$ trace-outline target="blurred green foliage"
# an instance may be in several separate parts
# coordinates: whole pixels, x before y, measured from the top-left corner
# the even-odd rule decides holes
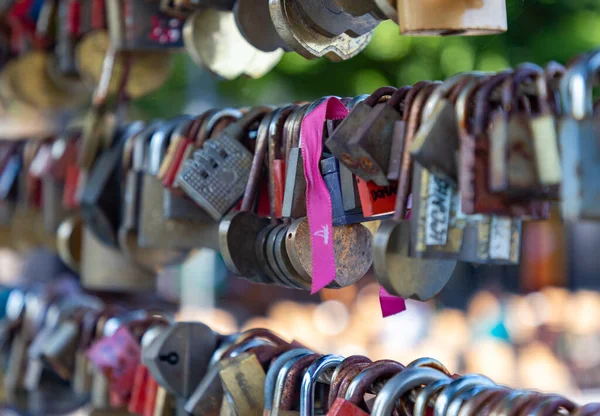
[[[249,104],[272,103],[293,99],[298,100],[327,95],[351,96],[371,92],[378,87],[389,84],[397,86],[414,83],[424,79],[444,79],[455,73],[474,69],[488,71],[498,70],[527,61],[542,64],[554,60],[565,63],[576,54],[600,47],[600,0],[507,0],[509,32],[496,36],[468,37],[412,37],[400,36],[398,26],[390,21],[380,23],[369,46],[358,56],[348,61],[333,63],[325,59],[307,60],[296,53],[286,53],[278,66],[271,73],[260,79],[243,78],[232,81],[219,81],[218,90],[230,102]],[[182,87],[186,65],[182,65],[180,58],[177,74],[162,91],[173,99],[178,87]]]

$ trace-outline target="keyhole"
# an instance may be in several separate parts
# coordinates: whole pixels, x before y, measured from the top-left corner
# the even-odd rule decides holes
[[[177,365],[179,361],[179,357],[177,353],[175,352],[171,352],[171,353],[164,355],[159,356],[159,359],[166,362],[171,365]]]

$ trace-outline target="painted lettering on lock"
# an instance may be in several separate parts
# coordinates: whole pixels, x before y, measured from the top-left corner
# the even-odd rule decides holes
[[[392,186],[382,186],[384,187],[380,187],[377,189],[371,190],[372,203],[378,201],[376,200],[385,199],[396,195],[396,191],[397,191],[396,187]]]
[[[429,175],[428,192],[427,209],[426,232],[425,241],[426,245],[445,245],[447,240],[450,216],[450,210],[452,199],[452,188],[446,181],[434,175]]]

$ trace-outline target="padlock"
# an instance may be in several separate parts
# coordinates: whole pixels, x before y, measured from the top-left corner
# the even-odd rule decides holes
[[[407,109],[411,109],[413,102],[420,90],[429,85],[429,81],[422,81],[415,84],[407,94],[404,100],[404,108],[402,120],[397,121],[394,126],[392,143],[390,149],[390,159],[388,169],[388,179],[394,181],[400,180],[399,179],[402,168],[403,153],[405,145],[405,137],[407,133],[406,129],[408,124],[411,111],[406,111]]]
[[[409,257],[410,233],[412,218],[410,222],[405,219],[411,179],[412,165],[409,149],[413,138],[418,128],[419,115],[422,111],[429,96],[436,84],[430,84],[419,91],[415,99],[411,103],[410,122],[407,128],[406,141],[402,156],[402,163],[399,177],[395,212],[391,220],[383,221],[374,237],[373,252],[373,261],[375,273],[379,282],[390,294],[403,297],[424,300],[429,299],[437,294],[447,283],[456,265],[456,261],[442,260],[427,260]]]
[[[397,90],[392,87],[382,87],[377,90],[366,99],[355,104],[350,113],[337,127],[326,141],[325,145],[335,157],[356,175],[362,177],[366,175],[368,180],[377,179],[377,183],[381,185],[388,185],[387,179],[381,177],[383,169],[387,169],[389,162],[380,159],[373,163],[373,155],[365,160],[365,143],[367,153],[375,150],[369,140],[369,126],[379,119],[374,117],[370,118],[376,113],[380,113],[375,108],[376,104],[385,96],[394,94]],[[379,156],[382,149],[390,148],[388,140],[392,136],[384,131],[377,154]],[[398,94],[395,101],[391,103],[391,108],[387,111],[394,118],[398,118],[399,114],[394,106],[399,104],[402,95]],[[380,127],[387,127],[391,134],[392,123],[383,122]],[[362,138],[367,140],[362,142],[362,148],[356,147],[361,145],[351,143],[354,141],[358,143]],[[387,163],[382,167],[379,163]]]
[[[479,230],[489,230],[489,218],[482,215],[465,215],[461,210],[459,193],[445,180],[446,176],[437,176],[418,164],[414,166],[412,192],[411,232],[410,238],[411,242],[410,255],[415,257],[459,260],[474,263],[487,263],[489,259],[489,233],[480,233]],[[468,77],[468,82],[464,84],[460,83],[451,95],[456,95],[457,99],[449,98],[451,102],[456,101],[456,106],[460,105],[461,109],[468,105],[466,98],[477,86],[477,79]],[[439,105],[436,100],[443,100],[442,96],[447,92],[445,84],[432,93],[424,110]]]
[[[360,416],[365,414],[369,415],[364,399],[366,393],[370,393],[377,394],[378,388],[373,384],[377,382],[381,385],[390,378],[404,369],[404,366],[398,363],[383,360],[374,362],[366,367],[354,377],[347,390],[345,397],[338,397],[329,411],[327,416],[335,416],[349,414]]]
[[[390,156],[389,150],[393,145],[395,124],[403,119],[400,107],[412,87],[402,87],[394,92],[388,101],[382,104],[375,106],[364,121],[360,124],[350,140],[348,147],[349,152],[343,155],[345,163],[349,165],[345,158],[349,155],[355,168],[353,172],[363,180],[375,182],[378,186],[386,186],[390,184],[387,178]],[[365,103],[373,98],[372,95]]]
[[[378,416],[388,415],[392,413],[397,404],[399,399],[411,390],[424,384],[429,384],[449,377],[442,372],[429,368],[412,368],[402,371],[388,381],[376,397],[370,414]]]
[[[254,78],[262,76],[271,70],[280,60],[283,54],[283,50],[279,49],[269,52],[261,51],[249,43],[242,35],[232,12],[210,8],[198,10],[187,19],[184,29],[184,41],[187,52],[197,65],[209,71],[226,79],[234,79],[244,74]],[[209,51],[218,49],[216,54]]]
[[[278,34],[270,14],[268,3],[252,0],[237,1],[233,7],[234,16],[238,27],[241,33],[248,42],[256,48],[265,52],[272,52],[281,49],[287,51],[291,51],[291,49]]]
[[[402,35],[431,36],[470,35],[483,35],[501,33],[507,31],[507,13],[505,0],[461,0],[457,1],[435,0],[420,1],[416,0],[399,0],[397,4],[398,20]]]
[[[266,107],[259,107],[246,114],[243,118],[229,126],[216,137],[205,143],[204,148],[196,151],[192,160],[186,161],[183,170],[179,175],[177,181],[186,194],[191,198],[216,220],[220,219],[235,206],[243,195],[252,162],[252,155],[240,142],[254,123],[262,119],[271,110]]]
[[[461,196],[461,209],[466,214],[490,214],[506,216],[524,217],[528,219],[540,219],[547,218],[549,214],[549,204],[540,200],[518,200],[501,195],[491,193],[489,189],[489,161],[490,141],[487,133],[490,119],[490,95],[510,76],[511,72],[501,72],[486,80],[481,81],[479,87],[468,96],[464,98],[468,101],[475,97],[474,115],[473,119],[464,106],[457,106],[457,114],[460,138],[459,188]]]
[[[424,109],[423,120],[410,149],[411,154],[415,161],[434,174],[440,177],[456,188],[458,170],[455,155],[458,151],[459,142],[455,104],[451,96],[454,90],[461,88],[472,79],[483,76],[483,73],[462,73],[454,76],[445,81],[443,85],[433,93]]]
[[[302,383],[301,375],[310,365],[322,356],[318,354],[299,355],[285,363],[279,372],[274,390],[274,395],[271,414],[282,416],[298,416],[299,412],[293,409],[298,407],[295,399]]]
[[[259,280],[260,271],[255,256],[255,243],[259,232],[269,224],[268,219],[259,217],[253,210],[255,204],[268,144],[268,132],[272,116],[268,114],[262,118],[259,125],[252,164],[248,177],[247,185],[243,195],[242,205],[240,211],[226,215],[219,225],[219,246],[225,262],[230,271],[251,281]]]
[[[545,68],[544,73],[536,78],[536,88],[538,96],[539,110],[532,115],[530,121],[530,127],[532,132],[538,180],[543,188],[545,197],[549,199],[559,200],[560,196],[559,189],[562,177],[559,148],[558,123],[559,110],[556,104],[556,90],[551,84],[564,75],[565,67],[555,62],[549,62]]]
[[[293,359],[312,354],[313,351],[306,349],[293,349],[282,354],[275,360],[271,364],[266,375],[264,387],[264,415],[267,416],[271,414],[277,380],[280,370],[284,367],[287,362]]]
[[[531,199],[542,193],[537,175],[534,150],[533,134],[530,128],[531,111],[527,111],[527,98],[519,95],[518,91],[521,85],[543,74],[543,69],[537,65],[525,64],[518,67],[510,78],[505,81],[502,90],[502,98],[503,110],[495,113],[490,131],[490,156],[489,187],[492,192],[509,196]]]
[[[170,393],[183,398],[188,398],[206,374],[208,367],[208,363],[212,354],[217,347],[218,337],[212,330],[205,325],[198,322],[177,322],[160,334],[151,344],[143,346],[142,361],[156,381]]]
[[[347,0],[335,0],[335,2],[343,11],[355,16],[361,16],[365,14],[371,14],[371,16],[379,20],[391,19],[397,23],[398,18],[398,14],[396,10],[396,3],[388,0],[369,0],[365,1]]]
[[[308,59],[324,56],[333,61],[347,60],[355,56],[366,47],[372,37],[372,31],[379,22],[368,14],[356,18],[340,10],[333,4],[327,6],[314,1],[291,2],[287,0],[277,0],[269,4],[271,17],[278,35],[296,52]]]
[[[143,152],[145,169],[143,174],[138,239],[138,247],[160,249],[168,250],[161,254],[166,261],[174,261],[182,257],[177,255],[176,251],[184,251],[196,248],[204,247],[216,249],[218,245],[218,224],[213,221],[203,222],[194,218],[186,220],[164,219],[164,206],[165,190],[156,175],[160,169],[160,165],[168,144],[169,134],[177,123],[176,121],[166,123],[151,134],[150,141],[145,143],[143,138],[139,138],[141,145],[147,147],[147,151]]]
[[[350,214],[346,213],[342,194],[340,173],[340,165],[335,157],[329,157],[321,160],[321,174],[329,192],[331,198],[333,222],[333,226],[345,225],[353,223],[360,223],[369,220],[362,215],[362,212],[355,212]]]
[[[568,69],[561,82],[561,95],[563,102],[563,113],[560,124],[560,137],[561,163],[563,178],[561,189],[562,211],[563,217],[567,220],[595,219],[600,217],[600,210],[595,200],[600,191],[597,186],[597,182],[591,179],[597,177],[600,166],[597,162],[600,158],[599,148],[597,144],[598,130],[598,117],[594,115],[593,108],[592,90],[600,64],[600,51],[596,51]]]
[[[83,231],[81,270],[81,278],[82,286],[90,290],[115,291],[149,291],[155,289],[155,277],[151,274],[143,271],[129,261],[123,254],[111,247],[104,245],[101,241],[96,238],[95,234],[85,227]]]
[[[225,360],[220,363],[220,367],[219,376],[223,385],[225,396],[230,398],[232,406],[239,415],[250,415],[261,416],[264,409],[264,397],[263,392],[266,375],[260,362],[255,354],[249,353],[242,353],[236,357]]]
[[[326,98],[322,98],[308,105],[300,107],[290,115],[284,126],[283,139],[285,143],[286,155],[286,169],[284,198],[282,208],[282,217],[287,218],[298,218],[306,215],[306,182],[303,163],[300,139],[301,124],[304,116],[318,106]]]
[[[100,299],[85,295],[81,295],[71,299],[67,299],[61,307],[60,315],[53,331],[44,341],[43,345],[39,347],[39,356],[40,360],[62,378],[69,381],[73,379],[75,367],[75,355],[81,335],[82,326],[82,322],[86,312],[90,310],[100,313],[103,304]]]
[[[113,247],[118,247],[118,228],[121,221],[121,210],[120,201],[121,189],[120,168],[124,142],[121,137],[127,137],[132,130],[137,130],[143,127],[139,123],[135,123],[120,134],[112,147],[101,154],[89,176],[80,202],[81,214],[87,226],[103,244]]]
[[[190,127],[190,137],[187,139],[188,145],[179,161],[179,168],[171,170],[174,172],[171,179],[171,185],[166,186],[165,193],[163,201],[163,208],[166,218],[171,219],[176,219],[191,220],[201,222],[212,222],[212,218],[193,201],[179,191],[173,182],[177,177],[179,171],[184,161],[188,159],[193,153],[197,149],[201,148],[206,140],[216,134],[229,124],[243,116],[243,113],[236,109],[223,109],[208,114],[200,120],[196,120],[197,126],[196,131],[192,130],[195,126]]]
[[[384,219],[390,215],[394,210],[396,198],[396,187],[394,182],[389,186],[380,186],[371,181],[366,181],[360,178],[356,178],[358,191],[360,200],[360,204],[363,216],[372,220],[377,220]]]
[[[134,414],[143,415],[153,415],[155,404],[156,392],[158,385],[145,365],[141,362],[136,366],[135,375],[128,407],[128,411]],[[140,345],[142,349],[149,347],[165,328],[165,325],[158,324],[149,328],[144,334],[141,339]]]
[[[258,346],[271,344],[263,339],[257,339],[249,338],[242,342],[224,346],[213,354],[208,370],[203,375],[200,382],[189,397],[185,404],[185,410],[190,414],[196,416],[218,416],[223,398],[223,386],[219,374],[222,367],[220,361],[235,355],[238,355]]]

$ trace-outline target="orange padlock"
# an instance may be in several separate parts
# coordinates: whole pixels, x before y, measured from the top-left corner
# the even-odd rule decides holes
[[[365,181],[357,176],[357,186],[364,217],[371,217],[377,215],[394,213],[393,212],[395,208],[397,184],[398,183],[394,182],[389,186],[380,186],[371,181]]]

